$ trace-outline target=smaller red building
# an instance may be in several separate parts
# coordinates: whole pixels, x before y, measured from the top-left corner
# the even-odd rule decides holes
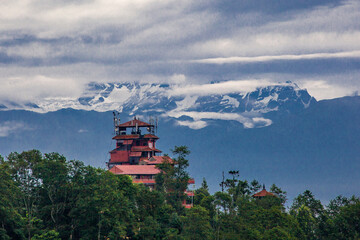
[[[263,189],[259,192],[253,195],[254,198],[256,198],[260,199],[267,196],[272,196],[276,197],[276,195],[270,192],[269,192],[265,189],[265,185],[263,185]]]

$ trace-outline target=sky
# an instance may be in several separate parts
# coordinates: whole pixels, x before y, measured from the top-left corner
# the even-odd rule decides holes
[[[356,95],[360,88],[360,0],[301,0],[241,0],[237,1],[221,0],[185,0],[181,1],[125,0],[118,1],[104,0],[3,0],[0,5],[0,102],[29,102],[53,97],[72,98],[81,96],[90,82],[104,83],[108,82],[175,83],[187,86],[202,86],[214,81],[226,81],[237,82],[246,89],[246,85],[291,81],[308,90],[317,100],[328,99],[350,95]]]

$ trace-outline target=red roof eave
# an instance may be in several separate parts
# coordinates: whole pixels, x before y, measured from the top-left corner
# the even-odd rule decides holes
[[[115,174],[132,175],[155,175],[161,172],[160,171],[160,170],[154,167],[156,166],[153,165],[117,165],[112,168],[109,170]]]
[[[157,139],[158,139],[160,138],[152,134],[146,134],[145,133],[144,138]]]
[[[118,135],[113,137],[112,139],[116,140],[121,139],[119,140],[124,139],[136,139],[140,138],[140,135],[138,134],[133,134],[129,135]]]
[[[264,189],[263,190],[253,195],[253,197],[260,197],[271,196],[275,196],[273,193],[269,192]]]
[[[141,121],[137,119],[134,119],[132,120],[118,125],[118,127],[122,128],[121,127],[125,128],[130,127],[153,127],[154,125],[144,122]]]
[[[151,151],[158,152],[162,152],[162,151],[155,148],[151,148],[147,146],[133,146],[131,149],[131,151],[136,152],[153,152]]]

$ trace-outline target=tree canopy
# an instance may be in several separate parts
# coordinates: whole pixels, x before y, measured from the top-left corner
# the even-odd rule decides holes
[[[166,162],[158,167],[163,171],[156,177],[157,187],[152,190],[141,184],[134,184],[129,176],[115,175],[104,169],[84,165],[81,161],[69,160],[59,153],[42,154],[39,150],[25,151],[21,153],[11,153],[5,160],[0,156],[0,239],[27,239],[31,240],[50,239],[215,239],[358,239],[360,235],[360,199],[354,196],[350,198],[339,196],[324,206],[311,191],[307,190],[295,197],[288,212],[284,206],[286,200],[286,192],[274,184],[269,189],[274,195],[254,199],[253,194],[262,188],[257,180],[248,181],[240,178],[239,170],[230,171],[227,177],[220,184],[223,190],[211,194],[206,180],[194,191],[193,208],[185,209],[181,204],[187,197],[185,193],[189,180],[187,156],[190,152],[186,146],[180,146],[173,149],[174,162]]]

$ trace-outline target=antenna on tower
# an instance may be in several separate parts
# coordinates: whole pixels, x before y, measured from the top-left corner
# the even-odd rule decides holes
[[[117,113],[117,122],[119,126],[121,122],[120,121],[120,113],[119,112],[115,112]]]
[[[115,111],[113,111],[113,115],[114,127],[114,131],[115,135],[119,135],[119,129],[118,125],[120,124],[120,120],[119,113]]]
[[[147,129],[147,130],[150,134],[154,134],[154,120],[150,115],[149,118],[149,124],[153,126],[149,126]]]
[[[115,111],[113,111],[113,116],[114,128],[114,132],[116,136],[116,131],[117,119]]]

